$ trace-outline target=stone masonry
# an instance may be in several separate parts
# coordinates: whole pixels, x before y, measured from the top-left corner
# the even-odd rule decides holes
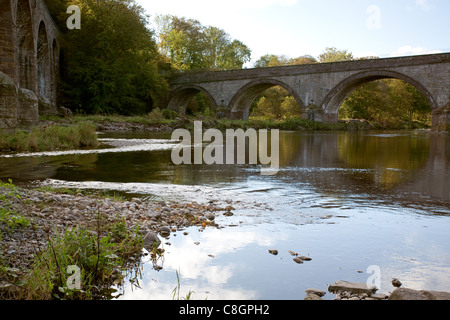
[[[249,69],[228,71],[178,74],[170,79],[171,93],[166,107],[183,113],[189,100],[199,92],[203,92],[211,101],[220,117],[226,117],[234,119],[248,119],[251,104],[258,94],[272,86],[279,85],[288,91],[296,100],[303,112],[303,117],[318,121],[333,123],[338,121],[338,110],[349,94],[360,85],[367,82],[380,79],[390,78],[403,80],[417,88],[428,100],[432,109],[433,127],[437,130],[450,130],[450,53],[394,58],[377,59],[281,67]]]
[[[9,129],[19,127],[28,128],[38,122],[40,113],[57,113],[57,86],[59,74],[59,65],[62,37],[45,4],[44,0],[0,0],[0,128]]]

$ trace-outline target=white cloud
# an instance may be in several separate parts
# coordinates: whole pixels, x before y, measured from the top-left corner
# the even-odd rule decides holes
[[[426,11],[427,11],[433,8],[434,6],[432,4],[431,5],[429,0],[416,0],[416,6],[420,7],[421,8]]]
[[[426,48],[418,47],[414,47],[410,45],[406,45],[406,46],[399,47],[396,51],[392,52],[390,56],[394,57],[395,56],[407,56],[416,55],[433,54],[442,53],[442,51],[438,50],[431,50]],[[417,1],[421,1],[420,0],[417,0]],[[424,1],[425,0],[421,0],[422,1]]]

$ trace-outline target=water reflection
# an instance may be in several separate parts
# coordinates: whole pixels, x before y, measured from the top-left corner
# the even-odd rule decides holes
[[[375,185],[388,189],[392,188],[408,179],[424,166],[429,156],[430,136],[418,136],[407,134],[371,134],[367,135],[340,135],[338,138],[338,154],[340,159],[348,166],[353,168],[374,170],[370,175],[361,175],[357,178],[366,179],[370,179]]]

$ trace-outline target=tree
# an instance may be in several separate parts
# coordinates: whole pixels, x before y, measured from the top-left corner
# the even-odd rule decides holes
[[[317,63],[317,60],[313,57],[309,55],[302,56],[295,58],[288,58],[287,56],[283,55],[266,54],[258,59],[254,64],[254,68],[270,67],[283,66],[293,65],[312,64]]]
[[[152,31],[147,28],[148,21],[143,9],[133,0],[79,0],[75,3],[81,8],[82,26],[80,30],[72,30],[66,31],[67,78],[62,85],[66,98],[65,105],[74,110],[79,110],[86,113],[112,113],[129,114],[144,113],[150,111],[154,104],[167,91],[167,85],[158,71],[158,67],[163,61],[157,50]]]
[[[319,55],[318,59],[320,63],[336,62],[345,61],[349,61],[354,60],[353,54],[348,52],[347,50],[339,50],[333,47],[332,48],[328,47],[327,47],[323,53]]]
[[[224,70],[241,69],[245,63],[249,61],[251,56],[251,50],[244,44],[237,40],[233,40],[230,35],[223,30],[219,28],[211,26],[204,26],[197,20],[176,17],[171,15],[161,15],[156,17],[155,21],[157,25],[158,45],[162,54],[167,56],[175,69],[182,70],[208,69],[213,70]]]
[[[279,119],[284,118],[292,118],[299,117],[301,111],[298,104],[293,96],[289,95],[288,91],[279,86],[276,86],[266,90],[258,96],[253,104],[252,112],[252,116],[259,116]],[[270,67],[294,65],[317,63],[316,59],[308,55],[295,58],[289,58],[284,55],[267,54],[261,57],[255,62],[254,67]]]

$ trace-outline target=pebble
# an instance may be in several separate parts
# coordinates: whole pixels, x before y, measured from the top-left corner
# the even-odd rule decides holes
[[[164,226],[159,229],[159,234],[163,237],[169,237],[171,232],[171,229],[169,227],[165,226]]]
[[[301,258],[297,257],[292,260],[299,264],[303,264],[304,262]]]

